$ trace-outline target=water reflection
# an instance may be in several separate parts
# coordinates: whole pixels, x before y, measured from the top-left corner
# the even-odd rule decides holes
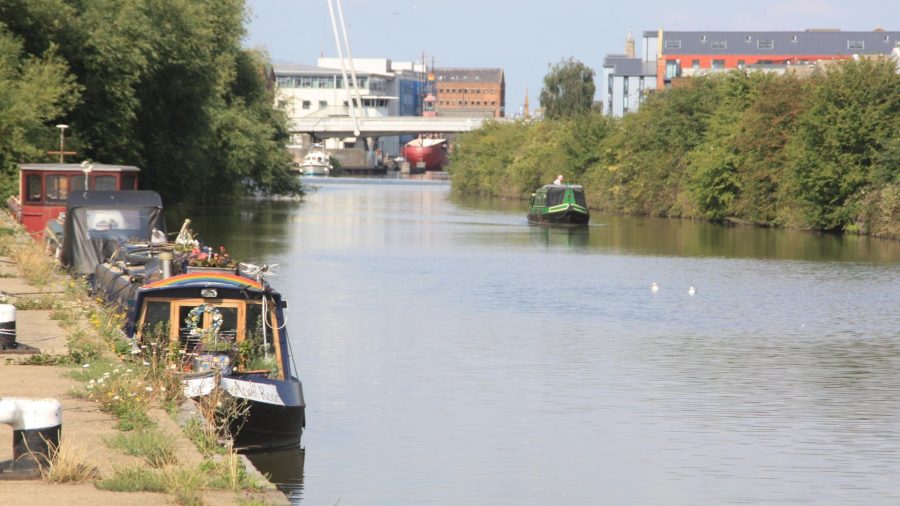
[[[299,504],[303,493],[304,479],[305,448],[295,448],[290,450],[276,452],[252,453],[247,455],[256,468],[264,471],[272,482],[277,484],[279,489],[287,495],[292,504]]]
[[[298,212],[304,205],[302,201],[289,200],[279,201],[267,201],[245,200],[232,205],[211,206],[187,205],[174,206],[166,209],[166,219],[170,232],[177,233],[186,217],[192,220],[190,228],[196,232],[204,243],[213,246],[224,245],[234,258],[253,263],[261,263],[267,258],[287,251],[290,247],[290,227]]]

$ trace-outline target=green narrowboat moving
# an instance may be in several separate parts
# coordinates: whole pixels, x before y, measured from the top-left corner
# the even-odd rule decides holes
[[[549,184],[540,188],[533,194],[528,214],[528,223],[556,225],[588,225],[590,216],[584,195],[584,191],[582,185],[560,184]]]

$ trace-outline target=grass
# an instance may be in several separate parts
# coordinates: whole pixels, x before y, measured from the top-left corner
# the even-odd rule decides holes
[[[54,311],[59,309],[59,294],[43,294],[36,297],[16,297],[13,305],[19,310],[49,310]]]
[[[164,477],[160,472],[142,467],[133,467],[116,469],[113,475],[107,478],[102,479],[95,484],[98,489],[120,492],[137,492],[141,491],[152,492],[166,492],[167,488]]]
[[[173,435],[164,433],[154,428],[145,428],[128,433],[119,434],[107,442],[109,446],[126,454],[143,458],[151,467],[161,468],[167,465],[173,465],[177,463],[176,452]]]
[[[68,439],[63,439],[50,460],[49,465],[41,467],[41,473],[45,480],[55,483],[80,483],[95,480],[100,476],[98,470],[87,462],[88,452],[83,448],[70,443]]]
[[[46,254],[41,248],[38,243],[32,241],[20,245],[11,249],[10,256],[16,261],[20,273],[30,285],[41,287],[46,286],[58,276],[58,272],[54,264],[50,262]]]

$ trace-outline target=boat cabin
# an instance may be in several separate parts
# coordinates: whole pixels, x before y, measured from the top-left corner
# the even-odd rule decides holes
[[[568,225],[586,225],[589,220],[589,211],[587,206],[583,187],[579,185],[561,184],[550,184],[537,189],[533,195],[528,214],[528,221],[532,223]]]
[[[146,345],[161,339],[172,349],[182,350],[186,357],[210,353],[210,335],[228,350],[225,354],[234,374],[246,374],[261,375],[270,379],[285,380],[285,369],[282,330],[284,322],[281,312],[281,300],[277,293],[267,292],[261,284],[238,275],[211,274],[199,272],[176,276],[145,285],[138,290],[134,312],[136,342]],[[182,364],[184,372],[203,372],[208,364],[201,360],[186,361]]]
[[[19,195],[11,197],[8,201],[8,205],[17,222],[22,224],[29,233],[38,234],[42,232],[48,222],[55,219],[66,210],[66,201],[70,193],[85,190],[137,190],[139,168],[132,166],[95,164],[84,167],[80,164],[50,163],[37,163],[35,164],[20,164],[20,186]]]

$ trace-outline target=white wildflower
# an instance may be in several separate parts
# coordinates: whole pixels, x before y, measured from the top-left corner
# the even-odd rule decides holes
[[[166,387],[162,386],[159,389],[160,392],[166,392]]]
[[[88,363],[82,365],[84,366],[81,367],[85,368],[89,368],[90,366],[90,364],[86,364]]]
[[[154,390],[153,387],[147,386],[149,387],[145,387],[145,391],[150,392],[152,392]]]
[[[145,361],[142,362],[142,365],[147,366],[151,365],[150,364],[149,362],[145,360]]]
[[[116,401],[120,400],[120,396],[117,395],[113,397],[112,400]]]

